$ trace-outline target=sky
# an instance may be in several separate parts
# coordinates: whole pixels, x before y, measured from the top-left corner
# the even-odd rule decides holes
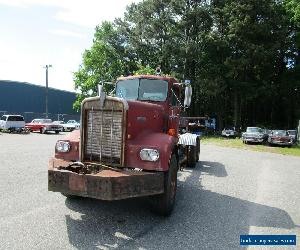
[[[92,44],[95,27],[105,20],[112,21],[117,17],[122,17],[127,5],[133,2],[137,2],[140,0],[87,0],[83,1],[69,0],[0,0],[0,80],[11,80],[31,83],[39,85],[45,85],[45,65],[53,65],[49,70],[49,87],[57,88],[63,90],[74,91],[73,72],[77,71],[82,61],[82,55],[85,49],[89,49]]]

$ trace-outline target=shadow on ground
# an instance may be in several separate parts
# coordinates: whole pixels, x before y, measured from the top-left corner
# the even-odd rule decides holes
[[[66,216],[66,224],[70,243],[77,249],[194,249],[239,249],[239,235],[248,233],[251,226],[291,229],[295,226],[290,216],[283,210],[276,208],[258,204],[205,190],[201,186],[201,174],[208,174],[219,177],[226,177],[227,173],[223,164],[216,162],[200,162],[194,170],[187,169],[179,173],[179,184],[177,196],[177,203],[173,214],[167,218],[157,216],[149,211],[147,202],[143,199],[135,199],[113,202],[106,202],[90,199],[66,199],[67,208],[77,212]],[[187,178],[180,178],[187,174]]]

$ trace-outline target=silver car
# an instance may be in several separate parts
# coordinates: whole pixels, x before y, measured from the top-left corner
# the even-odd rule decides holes
[[[257,127],[247,127],[246,132],[242,133],[242,139],[243,143],[261,143],[266,142],[267,138],[267,136],[261,128]]]

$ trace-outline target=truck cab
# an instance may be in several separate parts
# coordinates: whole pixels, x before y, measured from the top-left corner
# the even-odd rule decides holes
[[[81,111],[81,123],[80,134],[72,134],[67,138],[56,143],[55,157],[50,160],[48,174],[48,186],[50,191],[57,191],[69,195],[85,196],[105,200],[115,200],[143,196],[150,196],[155,210],[160,214],[169,215],[173,208],[175,200],[177,181],[177,173],[179,166],[178,142],[180,137],[178,128],[181,108],[180,95],[183,85],[177,82],[176,78],[159,76],[140,75],[119,78],[116,83],[115,96],[108,96],[100,90],[98,97],[87,98],[82,102]]]

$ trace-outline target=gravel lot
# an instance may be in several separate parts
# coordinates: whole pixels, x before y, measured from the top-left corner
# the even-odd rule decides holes
[[[1,161],[0,172],[0,249],[170,249],[239,249],[239,235],[244,234],[297,234],[298,246],[291,249],[300,248],[300,158],[261,152],[256,152],[205,145],[201,147],[200,161],[195,169],[186,169],[178,174],[179,183],[176,208],[170,218],[159,217],[151,213],[144,199],[136,199],[114,202],[105,202],[89,199],[67,199],[60,194],[47,191],[47,166],[48,158],[53,155],[56,140],[64,136],[51,134],[45,135],[32,133],[27,135],[0,134],[0,157]]]

